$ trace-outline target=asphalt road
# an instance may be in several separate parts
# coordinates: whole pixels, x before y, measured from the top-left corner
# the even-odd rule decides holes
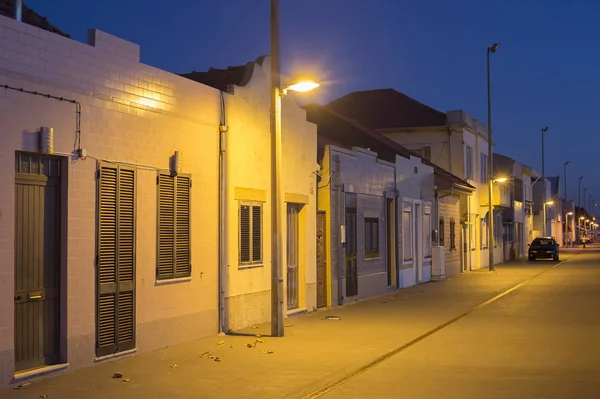
[[[472,313],[340,385],[319,397],[327,399],[370,398],[426,398],[430,399],[473,398],[533,398],[537,399],[562,398],[600,398],[600,253],[591,251],[561,264],[503,297]]]

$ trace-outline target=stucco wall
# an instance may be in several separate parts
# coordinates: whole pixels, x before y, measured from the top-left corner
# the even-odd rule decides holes
[[[394,198],[395,193],[394,178],[394,165],[377,159],[376,153],[358,148],[353,148],[352,151],[328,145],[325,152],[327,160],[339,159],[339,171],[333,179],[334,184],[327,187],[332,205],[331,214],[331,224],[327,227],[332,233],[332,242],[330,263],[332,267],[331,282],[332,303],[337,305],[338,284],[338,260],[339,239],[336,235],[340,228],[339,218],[336,213],[337,209],[337,194],[335,184],[343,184],[345,194],[356,195],[357,221],[357,258],[358,280],[358,295],[348,298],[345,291],[346,281],[342,279],[342,294],[345,300],[353,301],[388,291],[386,256],[387,240],[386,229],[387,217],[385,209],[386,203],[386,198]],[[379,257],[366,259],[365,254],[365,217],[374,217],[379,219]],[[331,166],[333,171],[337,171],[337,163]],[[346,220],[341,220],[344,225]]]
[[[136,244],[137,252],[136,297],[137,351],[147,351],[215,333],[217,326],[217,175],[219,104],[218,91],[139,62],[139,46],[95,30],[96,47],[56,35],[0,16],[0,83],[75,100],[81,102],[81,143],[89,155],[86,161],[73,157],[67,162],[68,206],[65,229],[68,233],[65,286],[67,302],[63,307],[67,334],[62,337],[66,344],[70,368],[92,365],[94,357],[95,333],[95,266],[96,158],[152,166],[138,169],[137,180]],[[5,172],[0,177],[0,274],[0,363],[2,367],[0,387],[5,386],[12,376],[14,359],[14,210],[15,150],[38,151],[36,134],[42,125],[55,128],[55,152],[70,153],[74,147],[76,114],[73,104],[12,91],[0,89],[0,133],[4,141],[0,151],[0,165]],[[176,150],[184,154],[183,172],[192,175],[191,209],[192,215],[192,274],[190,279],[169,284],[157,284],[155,280],[156,222],[156,172],[153,168],[169,168],[169,158]]]
[[[439,206],[440,220],[444,219],[444,248],[445,270],[446,276],[451,276],[461,273],[460,255],[461,243],[461,233],[460,214],[459,197],[450,195],[439,199]],[[451,248],[451,222],[455,221],[455,248]]]
[[[227,223],[228,237],[227,270],[225,274],[225,308],[226,324],[229,329],[238,329],[270,320],[271,248],[271,173],[269,67],[268,56],[261,64],[256,64],[252,77],[247,85],[234,87],[233,95],[226,94],[227,123],[230,127],[227,136],[227,154],[226,177],[228,197]],[[296,104],[294,95],[290,94],[282,100],[282,160],[281,187],[282,202],[302,203],[301,222],[300,309],[314,310],[316,306],[316,179],[314,172],[317,162],[316,126],[306,121],[305,111]],[[244,268],[239,265],[239,201],[257,201],[263,203],[263,221],[262,264]],[[283,261],[284,280],[286,267],[286,209],[284,205],[280,208],[282,240],[282,252],[280,257]]]

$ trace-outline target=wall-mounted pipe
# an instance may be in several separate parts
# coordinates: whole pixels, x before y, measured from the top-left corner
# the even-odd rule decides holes
[[[51,127],[41,127],[40,132],[40,148],[42,153],[49,154],[54,154],[54,129]]]
[[[20,22],[22,21],[23,1],[24,0],[14,0],[14,19]]]

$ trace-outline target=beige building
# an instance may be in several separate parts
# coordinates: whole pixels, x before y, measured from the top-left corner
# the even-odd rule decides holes
[[[0,181],[0,388],[46,373],[74,369],[211,335],[222,329],[238,328],[268,320],[270,291],[269,124],[268,86],[264,60],[254,63],[249,81],[225,92],[139,62],[140,46],[97,30],[90,31],[88,44],[72,40],[43,20],[42,29],[0,15],[0,133],[3,137],[0,164],[5,172]],[[282,182],[285,207],[282,211],[283,253],[287,274],[287,307],[290,312],[316,307],[315,246],[315,200],[316,128],[305,120],[305,111],[295,105],[292,97],[284,98],[283,139],[284,168]]]
[[[186,74],[188,78],[211,86],[224,92],[223,124],[227,126],[227,132],[223,134],[222,151],[224,162],[223,180],[226,199],[224,215],[226,247],[221,263],[223,313],[222,330],[227,331],[270,321],[271,281],[271,224],[270,189],[271,179],[269,57],[261,57],[245,65]],[[306,121],[306,111],[297,105],[292,93],[282,100],[282,192],[284,204],[281,210],[285,296],[285,310],[288,315],[314,310],[317,306],[316,253],[316,158],[317,137],[316,126]]]
[[[450,244],[451,251],[446,253],[454,260],[460,259],[460,270],[465,271],[487,266],[489,257],[487,235],[488,212],[487,207],[487,129],[483,124],[462,111],[440,112],[392,89],[356,91],[327,104],[327,108],[356,120],[412,151],[444,170],[465,180],[470,186],[477,187],[474,192],[452,189],[453,197],[445,199],[446,205],[455,204],[458,195],[460,207],[460,221],[456,221],[456,212],[450,212],[440,216],[444,229],[443,240],[460,235],[460,240],[454,239],[454,245]],[[497,229],[495,229],[495,261],[502,261],[502,227],[500,211],[494,211]],[[457,240],[463,244],[458,257],[455,251]],[[447,212],[451,209],[445,206],[440,208]],[[454,265],[450,270],[457,270]]]

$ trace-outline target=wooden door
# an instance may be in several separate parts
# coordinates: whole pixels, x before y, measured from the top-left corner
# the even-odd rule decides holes
[[[347,208],[346,211],[346,297],[356,296],[358,293],[358,281],[357,258],[357,215],[356,208]]]
[[[15,289],[14,297],[15,327],[15,370],[19,371],[57,363],[60,359],[60,271],[61,267],[60,246],[60,212],[61,208],[60,193],[60,159],[56,157],[48,157],[18,153],[16,157],[15,194]]]
[[[317,265],[317,307],[322,307],[326,306],[326,254],[325,231],[325,212],[318,212],[317,215],[316,237]]]

